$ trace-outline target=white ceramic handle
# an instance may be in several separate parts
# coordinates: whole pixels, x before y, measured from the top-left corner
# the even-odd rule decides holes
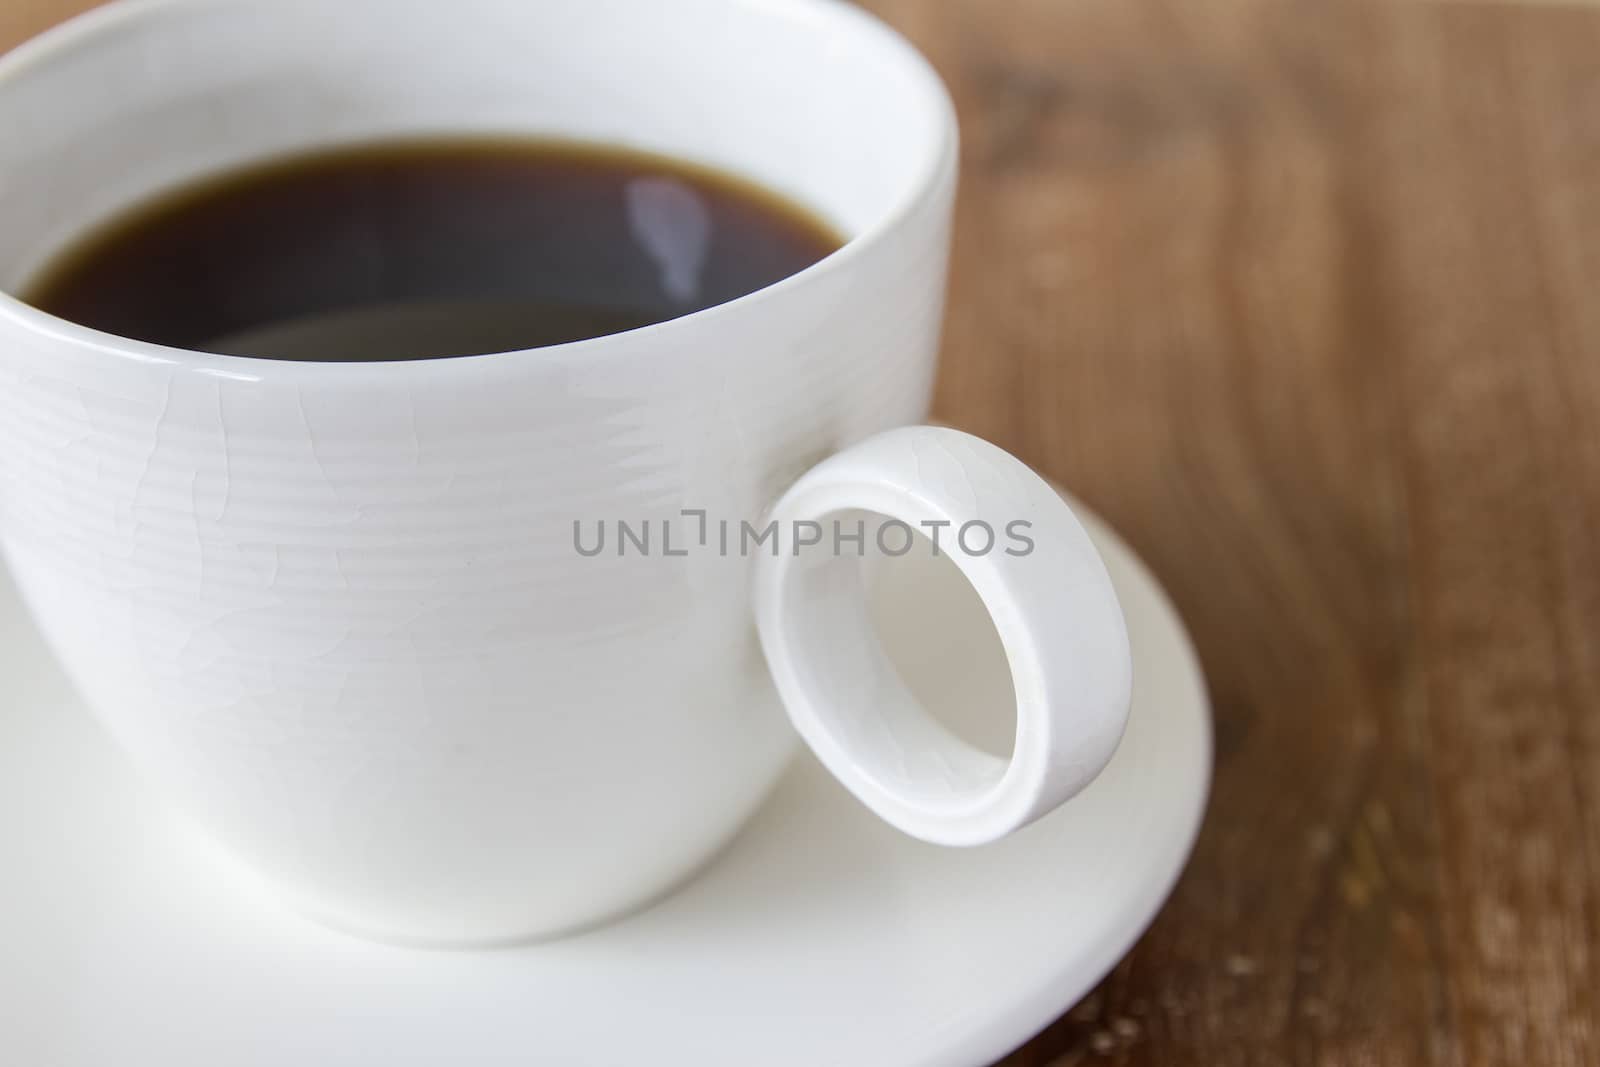
[[[1088,784],[1110,760],[1126,724],[1132,685],[1131,655],[1124,620],[1107,572],[1086,532],[1061,497],[1018,459],[979,438],[946,428],[914,427],[883,432],[828,459],[803,476],[773,508],[782,551],[760,557],[756,582],[756,617],[768,664],[793,723],[824,765],[857,797],[889,823],[916,837],[943,845],[976,845],[1000,838],[1058,806]],[[920,706],[883,653],[868,615],[855,523],[865,520],[867,551],[873,551],[877,529],[890,519],[940,538],[940,547],[960,567],[992,616],[1010,665],[1017,702],[1015,748],[1009,761],[977,749],[949,732]],[[884,529],[884,549],[898,555],[907,531]]]

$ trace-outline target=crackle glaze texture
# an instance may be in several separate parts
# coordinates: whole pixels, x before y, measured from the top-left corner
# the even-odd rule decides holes
[[[659,893],[711,854],[753,810],[793,751],[751,624],[749,559],[576,554],[572,523],[675,518],[683,508],[754,521],[801,472],[845,444],[925,415],[937,345],[953,184],[954,130],[943,91],[913,51],[869,18],[832,4],[457,1],[451,4],[159,1],[115,5],[0,62],[1,289],[12,293],[67,236],[170,182],[303,145],[436,130],[521,131],[619,141],[729,167],[803,200],[854,238],[842,252],[783,284],[717,309],[628,334],[526,353],[394,364],[285,364],[171,351],[79,329],[0,296],[0,540],[15,578],[55,652],[115,737],[185,809],[310,913],[379,936],[452,944],[522,937],[592,921]]]

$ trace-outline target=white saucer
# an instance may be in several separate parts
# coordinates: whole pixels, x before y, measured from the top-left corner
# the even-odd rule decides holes
[[[976,851],[922,845],[878,823],[804,755],[738,841],[690,884],[641,913],[585,934],[539,946],[472,953],[430,952],[369,944],[309,924],[261,894],[143,789],[70,693],[0,572],[0,1046],[6,1062],[41,1067],[303,1067],[461,1067],[618,1064],[902,1067],[987,1064],[1026,1040],[1081,997],[1133,944],[1171,889],[1198,829],[1210,775],[1210,725],[1203,681],[1182,625],[1151,576],[1115,535],[1087,516],[1126,609],[1137,669],[1132,723],[1111,766],[1082,796],[1012,839]],[[881,585],[885,637],[918,691],[944,709],[986,707],[981,694],[1006,691],[1003,657],[954,570],[914,555],[899,561]],[[975,647],[983,669],[964,669]]]

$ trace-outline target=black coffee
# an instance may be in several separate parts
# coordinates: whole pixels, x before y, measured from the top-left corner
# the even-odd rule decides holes
[[[397,142],[304,155],[243,169],[171,193],[110,223],[65,252],[26,292],[23,299],[48,312],[110,333],[171,346],[245,356],[298,360],[418,359],[515,350],[610,334],[672,318],[734,299],[802,270],[840,247],[840,236],[805,210],[747,182],[697,166],[631,151],[560,143],[508,140]]]

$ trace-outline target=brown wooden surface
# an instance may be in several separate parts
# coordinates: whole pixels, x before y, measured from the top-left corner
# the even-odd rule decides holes
[[[1216,699],[1218,750],[1213,804],[1190,868],[1154,927],[1093,996],[1005,1062],[1010,1067],[1079,1064],[1600,1064],[1600,189],[1600,10],[1528,6],[1358,6],[1218,0],[870,0],[925,49],[952,84],[964,122],[965,179],[939,415],[1011,449],[1109,516],[1166,582],[1195,634]],[[3,0],[0,47],[64,15],[73,0]]]

